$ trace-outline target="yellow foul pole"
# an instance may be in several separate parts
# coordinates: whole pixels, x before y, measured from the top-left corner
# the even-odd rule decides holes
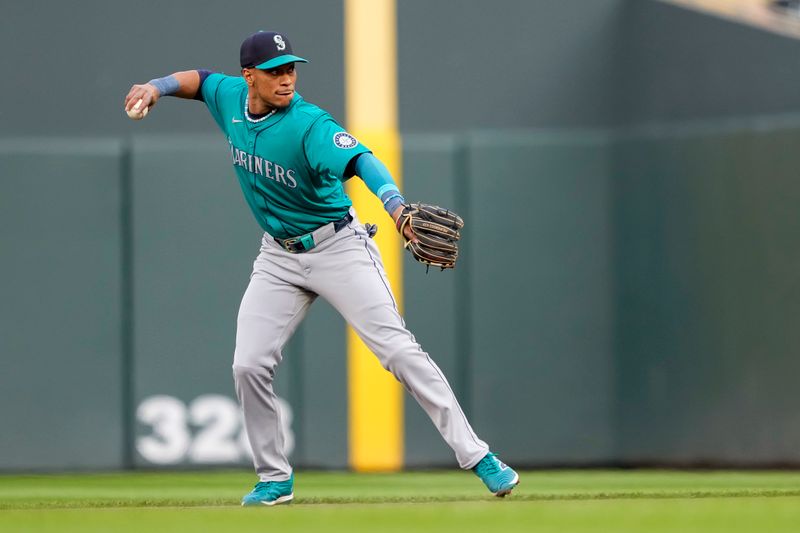
[[[397,120],[396,47],[396,0],[345,0],[345,45],[347,126],[349,131],[386,164],[401,190],[401,145]],[[348,327],[349,464],[356,471],[393,471],[402,468],[403,452],[403,412],[402,389],[393,376],[382,368],[377,360],[352,329]],[[380,249],[385,268],[399,306],[402,298],[401,241],[381,203],[358,179],[350,179],[347,189],[362,222],[379,223],[380,229],[375,239]]]

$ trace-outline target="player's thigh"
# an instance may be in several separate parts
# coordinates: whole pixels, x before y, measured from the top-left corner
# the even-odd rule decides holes
[[[358,233],[337,247],[334,257],[329,260],[328,279],[314,286],[314,290],[333,305],[373,351],[380,351],[388,345],[397,347],[400,342],[413,342],[398,311],[396,301],[383,267],[377,247],[371,239]]]
[[[269,275],[253,275],[242,299],[237,319],[236,348],[234,358],[234,364],[246,366],[272,366],[279,363],[281,350],[304,317],[316,295],[296,285]]]

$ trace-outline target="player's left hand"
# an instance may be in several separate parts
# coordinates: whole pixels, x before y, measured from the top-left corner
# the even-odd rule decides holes
[[[409,241],[413,243],[417,243],[419,242],[410,225],[406,225],[402,228],[403,232],[402,234],[406,241]],[[398,220],[403,213],[405,206],[401,205],[391,215],[395,223],[395,227],[399,227],[398,224]]]

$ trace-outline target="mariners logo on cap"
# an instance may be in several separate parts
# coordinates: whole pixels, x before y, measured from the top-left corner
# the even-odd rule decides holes
[[[333,140],[334,144],[338,147],[344,149],[352,149],[358,145],[358,141],[353,136],[346,132],[339,132],[334,135]]]

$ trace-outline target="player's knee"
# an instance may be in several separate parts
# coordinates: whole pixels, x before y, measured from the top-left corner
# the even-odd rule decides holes
[[[257,367],[234,364],[232,367],[234,378],[237,383],[260,381],[272,382],[274,374],[274,368],[262,367]]]
[[[385,369],[396,375],[402,374],[405,369],[416,364],[420,358],[425,356],[424,352],[418,349],[409,347],[398,347],[398,348],[385,352],[380,362]]]
[[[282,359],[282,355],[280,350],[273,346],[266,344],[259,345],[251,342],[237,342],[234,354],[233,366],[239,366],[245,368],[264,369],[268,371],[270,376],[274,373],[276,368]]]

